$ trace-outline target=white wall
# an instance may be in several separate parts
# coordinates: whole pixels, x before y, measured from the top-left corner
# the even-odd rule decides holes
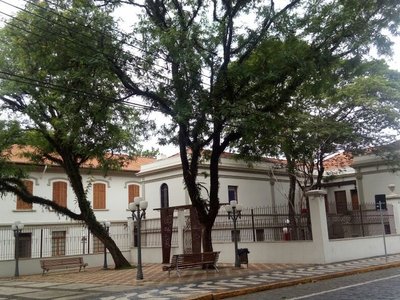
[[[238,201],[245,207],[253,207],[268,206],[272,205],[272,195],[274,192],[276,205],[286,204],[287,200],[288,178],[281,172],[272,176],[270,171],[271,167],[271,163],[259,163],[249,168],[245,163],[231,159],[221,159],[219,175],[220,186],[219,193],[219,198],[221,203],[226,203],[228,200],[228,186],[238,186]],[[143,186],[143,194],[149,205],[147,214],[149,218],[154,218],[159,217],[159,212],[153,210],[161,207],[160,198],[160,188],[163,183],[167,184],[169,189],[169,206],[178,206],[191,204],[189,197],[184,185],[181,167],[181,163],[179,157],[173,157],[154,162],[153,164],[144,165],[138,175],[141,179]],[[206,165],[201,165],[199,169],[198,182],[201,183],[209,190],[209,173]],[[202,197],[207,198],[206,190],[202,190]],[[271,185],[271,180],[276,183]]]
[[[112,174],[106,177],[99,174],[83,175],[83,181],[86,187],[89,182],[101,182],[106,183],[106,210],[95,210],[95,214],[99,220],[106,219],[112,221],[126,220],[130,213],[127,209],[128,205],[128,192],[127,183],[136,183],[140,185],[140,179],[134,176],[134,174],[127,172],[122,175],[118,174]],[[46,222],[64,222],[68,220],[66,217],[57,215],[56,213],[45,208],[37,204],[33,204],[33,209],[28,211],[20,211],[16,210],[16,196],[12,194],[8,194],[2,197],[1,202],[2,207],[0,224],[10,224],[17,220],[24,222],[28,222],[31,224]],[[50,168],[43,172],[31,172],[29,179],[33,180],[33,194],[52,200],[52,181],[57,180],[62,180],[68,182],[67,177],[63,174],[56,170]],[[69,183],[68,183],[67,194],[67,207],[75,212],[79,212],[73,191]],[[91,187],[89,188],[88,195],[88,199],[91,200],[93,196]]]
[[[330,240],[326,247],[326,256],[320,247],[314,241],[293,241],[271,242],[243,243],[239,243],[238,248],[247,248],[250,252],[248,255],[249,263],[270,263],[325,264],[385,255],[382,236],[368,237],[334,240]],[[213,243],[214,251],[220,251],[219,263],[234,263],[234,243]],[[146,248],[142,249],[142,263],[161,263],[162,257],[161,248]],[[400,253],[400,235],[386,235],[387,254],[391,254]],[[131,255],[131,261],[136,264],[137,256],[136,248],[132,248]],[[177,248],[171,248],[171,255],[180,253],[176,252]]]
[[[375,201],[375,194],[387,194],[389,191],[387,186],[390,184],[395,184],[398,189],[400,188],[400,177],[399,172],[390,172],[392,171],[379,172],[375,171],[374,173],[367,173],[363,174],[363,178],[364,194],[365,198],[364,201],[368,203]]]
[[[24,275],[39,274],[43,272],[40,266],[40,258],[34,259],[19,259],[19,274]],[[93,268],[97,267],[99,268],[103,267],[104,258],[104,254],[91,254],[89,255],[83,255],[84,262],[88,264],[87,268]],[[7,261],[0,261],[0,277],[13,277],[15,273],[15,260],[9,260]],[[113,266],[112,257],[108,254],[108,265],[111,269]],[[131,256],[129,251],[124,251],[123,254],[129,261]],[[48,257],[44,259],[49,259]],[[50,273],[53,271],[49,271]]]

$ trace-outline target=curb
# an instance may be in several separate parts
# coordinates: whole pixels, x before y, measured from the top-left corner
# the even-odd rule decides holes
[[[230,291],[214,292],[207,294],[192,297],[187,300],[216,300],[239,296],[264,291],[308,283],[352,275],[374,271],[400,267],[400,262],[394,262],[392,263],[388,263],[356,269],[346,271],[342,271],[328,274],[312,276],[308,276],[303,278],[290,280],[285,280],[273,283],[259,285],[251,287],[238,289]]]

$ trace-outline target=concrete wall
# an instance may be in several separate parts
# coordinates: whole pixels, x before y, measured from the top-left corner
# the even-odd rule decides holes
[[[295,241],[273,242],[239,243],[239,248],[247,248],[250,252],[248,255],[250,263],[274,263],[323,264],[379,256],[385,255],[382,236],[374,236],[368,237],[334,240],[328,241],[326,254],[318,247],[316,242],[312,241]],[[220,251],[219,263],[234,263],[234,247],[233,243],[213,243],[214,251]],[[161,248],[146,248],[142,249],[142,263],[161,263],[162,257]],[[400,253],[400,235],[390,235],[386,237],[387,253],[390,254]],[[131,262],[137,263],[137,249],[132,247],[131,254]],[[171,256],[179,253],[177,248],[171,248]]]
[[[370,237],[365,237],[346,239],[330,240],[328,246],[328,254],[325,263],[328,263],[342,261],[372,257],[377,256],[381,256],[385,255],[384,247],[383,238],[382,236],[374,236]],[[390,254],[400,253],[400,235],[388,235],[385,237],[386,241],[387,253]]]
[[[260,242],[254,243],[239,243],[239,248],[247,248],[250,252],[249,257],[249,261],[255,263],[317,263],[321,264],[351,260],[384,255],[385,251],[383,240],[383,236],[377,236],[336,240],[329,240],[328,234],[325,205],[325,191],[317,190],[308,192],[310,203],[310,212],[313,236],[313,241]],[[234,263],[234,249],[233,243],[213,243],[214,251],[220,251],[220,263]],[[385,237],[387,254],[400,253],[400,235],[389,235]],[[161,262],[161,249],[157,249],[143,248],[143,262]],[[400,211],[400,195],[392,193],[389,198],[394,206],[394,211]],[[134,248],[131,253],[133,262],[137,254]],[[177,248],[172,248],[171,255],[176,254]],[[400,222],[397,218],[395,222]]]
[[[42,270],[40,266],[40,258],[36,259],[19,259],[19,274],[22,275],[41,274]],[[104,254],[91,254],[89,255],[79,255],[83,257],[85,263],[89,263],[87,268],[96,268],[94,267],[102,268],[104,260]],[[0,277],[13,277],[15,273],[15,260],[9,260],[7,261],[0,261]],[[113,266],[112,258],[109,253],[107,257],[109,267]],[[129,261],[131,256],[129,250],[122,253]],[[50,258],[44,258],[47,259],[52,259]]]

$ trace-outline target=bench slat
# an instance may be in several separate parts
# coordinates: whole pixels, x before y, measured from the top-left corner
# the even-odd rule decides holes
[[[206,265],[212,265],[218,273],[218,269],[216,265],[219,257],[219,252],[206,252],[204,253],[182,254],[177,255],[173,255],[171,259],[171,264],[168,266],[163,266],[163,271],[168,271],[169,276],[171,270],[176,270],[179,277],[180,275],[179,269],[182,269],[198,267]],[[207,267],[206,270],[207,272]]]
[[[80,272],[82,268],[86,269],[85,268],[88,264],[83,262],[83,257],[71,257],[69,258],[62,258],[54,259],[40,260],[41,267],[43,270],[42,276],[43,275],[51,269],[64,269],[68,268],[79,267]]]

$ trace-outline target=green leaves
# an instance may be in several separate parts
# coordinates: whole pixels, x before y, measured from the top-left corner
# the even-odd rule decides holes
[[[116,57],[121,50],[114,35],[115,25],[111,17],[87,1],[66,2],[59,6],[53,6],[47,3],[28,5],[26,12],[21,12],[7,25],[0,32],[3,42],[0,47],[0,73],[2,79],[0,83],[0,94],[3,98],[3,107],[13,112],[22,114],[27,120],[27,130],[34,130],[29,142],[43,150],[42,154],[68,151],[76,159],[76,163],[82,163],[90,157],[102,158],[107,151],[134,151],[138,138],[137,131],[132,130],[133,124],[138,124],[138,114],[118,100],[125,93],[113,70],[113,66],[109,58]]]

